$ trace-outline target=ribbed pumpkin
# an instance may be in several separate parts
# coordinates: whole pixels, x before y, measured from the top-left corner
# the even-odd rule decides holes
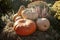
[[[36,25],[34,21],[27,19],[21,19],[17,20],[14,24],[14,29],[18,35],[23,36],[27,36],[31,34],[36,31]]]
[[[48,19],[44,18],[38,18],[36,22],[39,30],[42,31],[47,31],[49,29],[50,25],[50,23]]]
[[[44,17],[48,16],[49,10],[48,4],[46,2],[42,1],[37,1],[33,2],[27,5],[29,6],[26,7],[30,8],[34,8],[35,10],[39,15],[39,17]]]

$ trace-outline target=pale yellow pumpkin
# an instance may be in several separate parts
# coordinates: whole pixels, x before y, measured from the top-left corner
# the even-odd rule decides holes
[[[38,18],[38,14],[35,10],[34,8],[26,8],[26,9],[21,12],[23,13],[21,13],[23,18],[25,18],[29,19],[34,20]]]

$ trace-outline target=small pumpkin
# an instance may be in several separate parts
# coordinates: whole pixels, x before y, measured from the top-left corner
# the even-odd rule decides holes
[[[26,36],[31,34],[36,31],[36,25],[34,21],[27,19],[21,19],[17,20],[14,24],[14,29],[18,35],[22,36]]]
[[[38,18],[36,22],[39,30],[42,31],[47,31],[49,29],[50,25],[50,23],[48,19],[44,18]]]

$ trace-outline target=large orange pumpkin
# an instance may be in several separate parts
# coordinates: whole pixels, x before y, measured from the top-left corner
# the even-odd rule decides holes
[[[50,25],[50,23],[48,19],[44,18],[38,18],[36,22],[39,30],[42,31],[47,31],[49,29]]]
[[[17,20],[14,24],[14,29],[18,35],[22,36],[26,36],[32,34],[34,31],[35,33],[36,27],[36,25],[34,21],[27,19],[21,19]]]

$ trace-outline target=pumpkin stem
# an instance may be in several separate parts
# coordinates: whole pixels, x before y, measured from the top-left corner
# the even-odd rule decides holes
[[[20,7],[17,13],[18,13],[19,16],[21,16],[22,9],[23,11],[25,8],[26,7],[22,5],[21,7],[20,5]]]

